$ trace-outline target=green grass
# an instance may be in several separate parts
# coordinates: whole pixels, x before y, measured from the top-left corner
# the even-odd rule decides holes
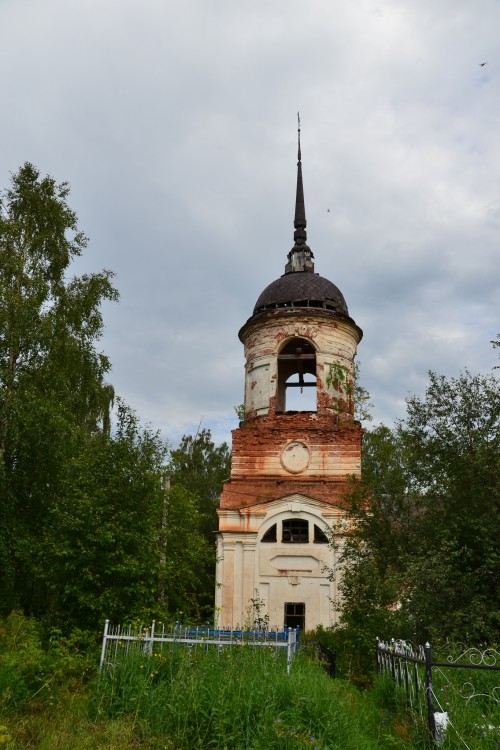
[[[370,713],[374,709],[361,694],[344,683],[332,681],[315,665],[299,657],[295,660],[291,674],[287,675],[285,657],[265,650],[239,647],[225,650],[221,655],[214,651],[177,651],[150,658],[137,653],[132,653],[103,674],[94,703],[95,716],[100,719],[133,716],[140,735],[144,738],[165,736],[175,738],[175,747],[196,750],[200,748],[256,750],[269,750],[281,748],[357,748],[388,747],[393,745],[385,743],[382,723],[373,743],[374,718]]]
[[[467,747],[476,750],[496,750],[500,745],[500,671],[457,669],[433,667],[433,702],[435,711],[444,711],[448,712],[449,722],[445,739],[439,746],[443,750],[462,750]],[[374,693],[379,693],[379,704],[389,707],[394,714],[401,714],[406,704],[406,693],[403,687],[399,687],[386,675],[378,678],[375,684]],[[423,734],[428,721],[427,706],[424,691],[420,692],[420,704],[408,715],[415,726],[421,725]],[[424,677],[422,669],[421,677],[423,682]]]
[[[476,750],[497,750],[500,742],[500,671],[433,668],[434,709],[448,711],[450,723],[444,748],[463,748],[465,743]]]
[[[343,679],[330,679],[304,648],[293,662],[291,673],[287,675],[285,654],[246,645],[218,650],[168,648],[151,657],[137,651],[121,657],[98,678],[97,671],[98,645],[80,633],[65,641],[56,632],[44,640],[36,623],[18,614],[0,622],[0,749],[17,750],[36,748],[47,750],[130,750],[139,747],[149,750],[324,750],[379,750],[429,747],[425,721],[414,717],[406,708],[405,695],[390,679],[379,679],[372,690],[359,690]],[[462,736],[473,750],[496,750],[499,736],[485,727],[499,726],[498,705],[485,697],[468,701],[458,696],[457,687],[435,677],[436,694],[450,715],[454,729],[450,730],[443,750],[463,749]],[[491,687],[499,673],[474,673],[476,690],[486,691],[485,679]],[[463,683],[462,675],[455,671],[457,682]]]
[[[410,725],[393,721],[368,691],[361,693],[344,681],[332,680],[316,665],[300,654],[294,661],[291,674],[287,675],[284,655],[275,656],[275,652],[239,646],[219,653],[190,650],[164,651],[162,657],[131,653],[101,675],[88,681],[76,677],[47,679],[32,695],[25,694],[22,701],[4,693],[0,735],[0,744],[8,750],[31,748],[74,750],[97,748],[104,750],[127,750],[138,747],[154,750],[315,750],[363,750],[412,747]]]

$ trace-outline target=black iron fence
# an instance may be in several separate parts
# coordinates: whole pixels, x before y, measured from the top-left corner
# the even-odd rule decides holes
[[[430,735],[435,744],[440,744],[444,739],[448,730],[452,729],[457,732],[465,747],[470,747],[460,734],[450,713],[449,703],[443,700],[443,693],[449,694],[453,690],[454,696],[462,699],[467,705],[476,700],[482,700],[483,708],[486,703],[493,709],[493,715],[499,717],[498,726],[488,723],[486,719],[484,724],[474,726],[484,734],[490,731],[492,740],[496,736],[500,737],[500,687],[494,678],[487,685],[483,679],[479,687],[474,686],[472,679],[468,679],[461,685],[452,682],[448,677],[447,670],[480,670],[491,673],[500,671],[500,653],[494,648],[463,648],[455,655],[447,655],[445,659],[434,659],[429,642],[422,646],[416,646],[408,641],[392,639],[389,643],[377,639],[376,657],[377,661],[377,674],[387,674],[405,691],[407,704],[427,722]],[[438,677],[440,695],[435,690],[436,677]],[[460,700],[455,702],[455,711],[459,710]]]
[[[318,657],[320,664],[330,677],[334,678],[336,675],[336,652],[329,647],[325,645],[318,641],[317,646]]]

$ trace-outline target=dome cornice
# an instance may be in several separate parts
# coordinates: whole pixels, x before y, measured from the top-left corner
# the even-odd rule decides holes
[[[341,312],[324,308],[310,307],[281,307],[256,313],[249,318],[241,328],[238,334],[240,341],[244,344],[248,333],[255,327],[265,322],[267,323],[276,319],[281,319],[283,322],[297,319],[297,322],[303,322],[305,318],[310,319],[322,320],[331,324],[336,322],[347,326],[354,331],[357,342],[358,344],[363,336],[363,331],[350,316]]]

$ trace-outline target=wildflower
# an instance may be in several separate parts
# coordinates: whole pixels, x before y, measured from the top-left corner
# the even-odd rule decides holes
[[[10,742],[12,738],[10,734],[8,734],[8,730],[6,726],[0,726],[0,745],[6,744]]]

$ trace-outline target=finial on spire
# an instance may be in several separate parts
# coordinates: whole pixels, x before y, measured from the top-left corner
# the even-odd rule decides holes
[[[301,130],[300,113],[297,111],[298,135],[298,152],[297,175],[297,183],[295,209],[294,224],[294,246],[288,255],[288,262],[285,268],[285,273],[300,271],[314,271],[313,254],[306,242],[307,238],[306,228],[307,224],[305,214],[304,194],[303,189],[301,157],[301,149],[300,136]]]
[[[301,162],[301,154],[300,137],[301,127],[300,118],[300,114],[301,113],[297,112],[298,128],[298,162]]]

